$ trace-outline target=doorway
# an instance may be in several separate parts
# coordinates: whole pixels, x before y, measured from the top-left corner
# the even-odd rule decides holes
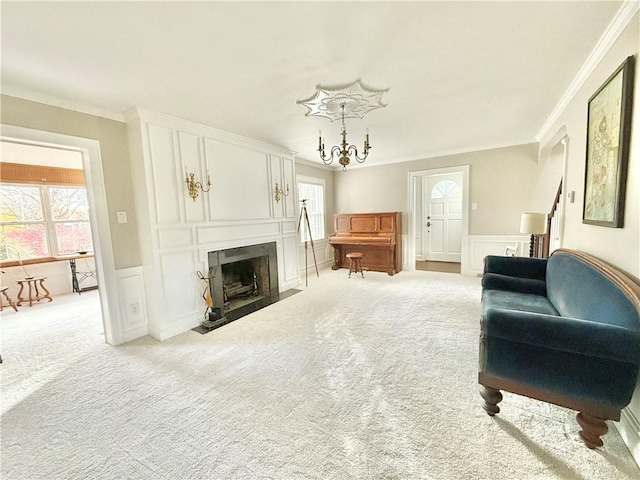
[[[116,275],[110,231],[108,219],[108,214],[101,159],[99,142],[94,140],[6,125],[2,125],[1,141],[44,147],[54,148],[78,152],[82,157],[82,162],[89,205],[89,221],[94,250],[97,279],[100,286],[98,294],[100,300],[103,326],[106,344],[117,345],[122,343],[122,335],[119,325],[114,316],[118,310]]]
[[[409,236],[407,244],[408,248],[409,269],[427,270],[445,272],[464,273],[466,264],[466,251],[468,232],[468,187],[469,165],[458,166],[413,172],[409,172],[409,190],[410,194],[409,205]]]

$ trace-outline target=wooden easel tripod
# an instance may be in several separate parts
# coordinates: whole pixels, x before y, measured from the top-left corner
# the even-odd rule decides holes
[[[298,223],[297,231],[298,235],[303,221],[303,215],[308,234],[308,237],[310,242],[313,255],[315,270],[318,277],[319,277],[316,258],[314,245],[311,230],[310,224],[307,211],[306,204],[307,199],[303,199],[299,201],[302,203],[300,215]],[[307,254],[308,247],[308,243],[305,235],[305,286],[308,286],[308,275],[307,264],[308,252]]]

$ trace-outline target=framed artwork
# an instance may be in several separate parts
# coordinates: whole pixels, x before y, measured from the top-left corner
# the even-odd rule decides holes
[[[631,127],[634,66],[634,57],[630,56],[604,83],[588,101],[586,161],[583,213],[583,223],[618,228],[623,227],[625,194]]]

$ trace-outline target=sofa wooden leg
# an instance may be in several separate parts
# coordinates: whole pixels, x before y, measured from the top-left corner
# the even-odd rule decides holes
[[[603,442],[600,437],[608,432],[608,427],[605,421],[599,418],[580,412],[576,416],[577,421],[582,430],[579,434],[582,440],[588,448],[592,449],[603,446]]]
[[[504,398],[499,390],[488,387],[481,385],[480,388],[480,393],[484,401],[483,407],[489,416],[494,416],[495,414],[500,412],[500,408],[496,405]]]

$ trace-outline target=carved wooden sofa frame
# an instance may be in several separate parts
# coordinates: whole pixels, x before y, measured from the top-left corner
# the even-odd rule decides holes
[[[562,249],[554,252],[549,259],[489,256],[485,259],[482,300],[483,311],[481,322],[479,380],[485,411],[491,416],[500,412],[498,404],[502,399],[502,390],[562,406],[577,411],[577,420],[581,428],[580,437],[588,448],[603,446],[602,437],[608,430],[605,420],[620,420],[621,410],[629,404],[637,382],[640,359],[640,287],[637,280],[596,258],[581,252]]]

